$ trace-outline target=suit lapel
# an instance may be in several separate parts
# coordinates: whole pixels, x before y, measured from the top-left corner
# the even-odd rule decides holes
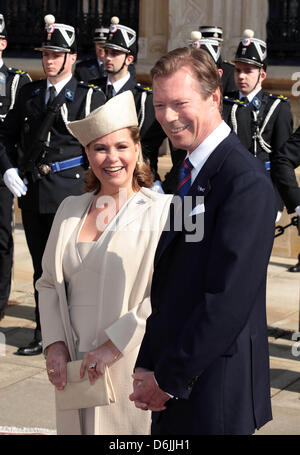
[[[234,134],[230,133],[218,146],[211,154],[197,175],[187,195],[191,197],[192,201],[188,208],[187,212],[189,212],[196,206],[197,196],[201,196],[204,197],[204,203],[206,203],[209,194],[213,187],[212,180],[215,174],[217,174],[222,166],[224,161],[231,150],[230,143],[233,139],[235,141],[237,140]],[[167,225],[171,229],[167,231],[163,231],[157,249],[155,259],[155,265],[158,263],[162,255],[166,249],[175,238],[182,233],[186,234],[184,228],[186,219],[189,215],[189,213],[185,213],[184,204],[179,205],[179,196],[175,195],[173,202],[176,196],[176,201],[175,206],[177,206],[176,210],[177,216],[182,216],[182,229],[180,230],[174,228],[174,216],[169,212],[169,220]]]

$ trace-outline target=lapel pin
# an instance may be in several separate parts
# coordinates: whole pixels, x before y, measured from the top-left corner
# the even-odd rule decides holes
[[[199,185],[198,187],[198,191],[201,192],[205,192],[205,188]]]
[[[140,204],[144,204],[147,202],[145,200],[141,199],[137,201],[137,204],[142,205]]]

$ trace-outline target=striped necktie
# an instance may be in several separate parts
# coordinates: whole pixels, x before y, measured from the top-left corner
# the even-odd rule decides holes
[[[179,183],[177,189],[178,193],[182,199],[183,199],[186,194],[187,194],[190,188],[191,184],[191,172],[193,168],[193,166],[189,159],[190,158],[186,158],[180,168],[179,173]]]

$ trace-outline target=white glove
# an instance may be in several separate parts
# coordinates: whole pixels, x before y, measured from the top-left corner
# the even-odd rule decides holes
[[[4,173],[3,178],[5,184],[8,188],[15,196],[20,197],[23,195],[25,195],[27,191],[27,187],[19,176],[17,168],[10,168]]]
[[[279,222],[280,218],[281,218],[282,212],[281,211],[277,211],[277,215],[276,218],[275,223]]]
[[[300,215],[300,205],[298,205],[295,209],[296,212],[299,217]]]
[[[163,190],[161,182],[159,180],[155,180],[157,181],[154,181],[152,188],[151,186],[151,190],[152,190],[159,193],[164,194],[164,190]]]

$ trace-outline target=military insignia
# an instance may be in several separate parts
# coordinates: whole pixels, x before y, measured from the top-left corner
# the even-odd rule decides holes
[[[274,99],[280,99],[281,101],[285,101],[285,102],[289,100],[289,98],[285,96],[281,95],[278,95],[270,94],[270,97]]]
[[[244,38],[242,41],[242,45],[246,47],[250,46],[251,42],[251,39],[249,38]]]
[[[32,93],[32,96],[35,96],[39,94],[40,92],[40,88],[35,89]]]
[[[65,97],[70,100],[72,101],[74,98],[74,92],[67,88],[65,90]]]
[[[252,101],[252,105],[257,109],[260,109],[262,102],[258,97],[254,97]]]
[[[193,40],[192,46],[197,49],[200,49],[201,45],[200,41],[199,40],[195,40],[194,42]]]
[[[229,102],[233,104],[237,104],[243,106],[247,106],[249,105],[248,101],[244,101],[237,99],[231,98],[227,96],[224,96],[224,101],[225,101]]]
[[[136,204],[141,205],[145,204],[147,202],[145,200],[141,199],[137,201]]]

